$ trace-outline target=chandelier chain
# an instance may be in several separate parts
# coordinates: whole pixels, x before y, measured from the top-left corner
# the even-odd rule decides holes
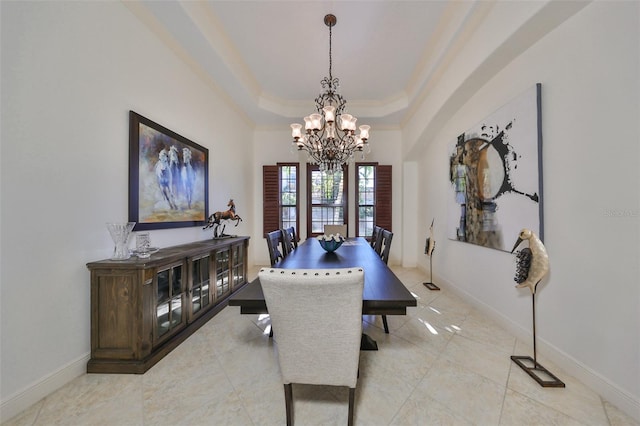
[[[329,25],[329,79],[331,82],[332,78],[332,25]]]

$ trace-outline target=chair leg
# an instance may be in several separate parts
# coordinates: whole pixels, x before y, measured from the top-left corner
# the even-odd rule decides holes
[[[355,394],[355,388],[349,388],[349,397],[348,426],[353,426],[354,422],[354,416]]]
[[[269,334],[269,337],[273,337],[273,326],[271,326]]]
[[[386,315],[382,315],[382,319],[384,327],[385,333],[388,334],[389,334],[389,330],[388,326],[387,319]]]
[[[286,415],[286,422],[287,426],[293,426],[293,412],[292,389],[292,384],[290,383],[288,384],[284,384],[285,399]]]

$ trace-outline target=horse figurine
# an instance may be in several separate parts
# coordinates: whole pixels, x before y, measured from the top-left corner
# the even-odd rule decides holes
[[[214,228],[214,238],[218,238],[222,237],[227,236],[224,232],[224,226],[219,234],[218,229],[221,224],[221,220],[235,220],[236,222],[235,226],[237,227],[242,218],[236,214],[234,200],[230,199],[227,205],[229,209],[225,211],[218,211],[209,216],[207,223],[207,225],[202,229],[206,229],[212,227]]]

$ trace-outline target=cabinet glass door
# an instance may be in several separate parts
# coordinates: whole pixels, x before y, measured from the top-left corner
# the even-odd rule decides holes
[[[209,256],[191,260],[191,276],[192,280],[191,287],[191,312],[193,316],[208,306],[210,302],[210,256]]]
[[[232,285],[234,290],[246,282],[245,269],[244,261],[245,259],[245,244],[238,244],[232,247],[232,278],[233,282]]]
[[[157,293],[156,314],[157,338],[161,337],[180,326],[184,323],[183,310],[183,298],[184,290],[182,277],[183,267],[182,263],[170,267],[157,273]]]
[[[230,249],[228,248],[217,251],[215,255],[216,263],[216,287],[215,292],[216,299],[219,299],[230,292],[230,280]]]

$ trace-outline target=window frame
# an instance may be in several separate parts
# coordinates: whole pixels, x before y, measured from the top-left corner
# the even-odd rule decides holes
[[[330,207],[335,207],[336,204],[329,205],[321,204],[314,204],[312,194],[312,173],[315,171],[319,171],[319,166],[311,163],[307,163],[307,180],[306,184],[307,188],[307,197],[306,201],[307,217],[307,238],[314,237],[322,234],[322,232],[312,232],[313,226],[313,220],[312,215],[313,207],[323,206]],[[343,177],[342,181],[343,185],[342,192],[342,201],[341,205],[343,209],[343,221],[348,227],[348,213],[349,209],[348,184],[349,179],[348,170],[348,166],[346,163],[342,168]]]
[[[382,165],[377,162],[355,162],[355,178],[356,186],[355,191],[356,201],[355,205],[356,211],[356,217],[355,221],[356,227],[356,233],[359,237],[359,206],[360,208],[359,199],[359,178],[358,167],[362,165],[366,166],[370,165],[375,167],[374,190],[374,226],[379,226],[392,232],[392,213],[393,209],[392,186],[392,165]],[[371,236],[365,236],[369,241]]]
[[[263,236],[266,236],[268,233],[277,229],[282,229],[282,167],[289,166],[296,166],[296,232],[299,233],[300,221],[300,163],[296,162],[283,162],[272,165],[263,165]]]
[[[300,219],[300,165],[298,162],[292,163],[277,163],[279,180],[278,178],[278,193],[279,197],[278,208],[279,217],[278,215],[279,228],[282,229],[288,228],[291,226],[284,226],[283,221],[283,207],[295,207],[295,230],[299,235]],[[283,197],[283,191],[282,186],[283,180],[282,173],[283,167],[296,167],[295,176],[295,184],[296,188],[295,193],[295,199],[296,201],[294,205],[288,204],[286,205],[282,203]]]
[[[373,213],[373,223],[372,230],[376,223],[376,203],[377,201],[376,192],[377,162],[359,162],[355,164],[355,219],[356,237],[364,237],[368,240],[370,240],[372,234],[366,235],[360,235],[360,208],[369,206],[372,207]],[[360,176],[359,169],[363,166],[372,166],[374,171],[373,182],[373,204],[360,204],[361,195],[360,188]]]

